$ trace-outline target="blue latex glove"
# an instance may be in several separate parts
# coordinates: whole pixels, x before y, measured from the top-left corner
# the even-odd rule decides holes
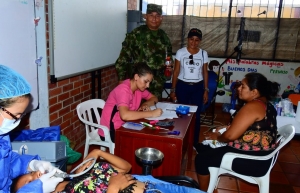
[[[52,176],[58,171],[55,169],[50,172],[41,176],[39,179],[42,181],[43,185],[43,193],[48,193],[53,192],[58,184],[59,183],[63,181],[63,178],[56,177]]]
[[[52,172],[55,168],[60,174],[62,171],[53,166],[50,162],[46,161],[38,160],[32,160],[29,164],[29,168],[33,171],[39,171],[44,174],[45,173]]]

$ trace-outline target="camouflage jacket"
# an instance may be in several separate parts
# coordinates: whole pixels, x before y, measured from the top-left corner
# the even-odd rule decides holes
[[[132,68],[131,65],[138,62],[146,62],[150,67],[153,71],[154,75],[154,79],[151,84],[149,90],[159,98],[163,89],[163,85],[166,80],[163,73],[165,68],[164,64],[166,56],[166,48],[167,50],[167,55],[172,57],[172,46],[170,40],[165,32],[161,29],[154,31],[150,30],[146,25],[142,25],[133,30],[131,33],[127,34],[125,39],[122,45],[122,49],[118,58],[115,64],[119,80],[123,80],[130,77]]]

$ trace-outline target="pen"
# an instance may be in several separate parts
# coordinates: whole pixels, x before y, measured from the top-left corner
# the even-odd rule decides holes
[[[155,108],[156,109],[157,109],[156,102],[154,102]]]
[[[149,127],[153,127],[153,125],[143,122],[140,122],[141,124]]]
[[[169,129],[158,127],[160,126],[154,126],[150,124],[144,122],[140,122],[141,124],[152,128],[157,130],[161,130],[159,129],[164,130],[170,131],[169,130]]]
[[[161,133],[165,133],[169,135],[179,135],[180,133],[180,131],[173,131],[169,132],[158,132]]]

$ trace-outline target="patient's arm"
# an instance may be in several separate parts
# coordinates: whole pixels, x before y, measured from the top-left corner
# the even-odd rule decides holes
[[[68,181],[62,181],[64,182],[60,182],[56,187],[54,192],[52,193],[61,192],[65,189],[65,186],[70,182]]]
[[[107,193],[116,193],[132,184],[136,182],[130,174],[125,174],[119,173],[116,175],[114,175],[110,177],[110,180],[108,186]]]
[[[248,102],[247,102],[239,111],[235,116],[229,128],[227,128],[226,132],[225,132],[217,137],[217,140],[221,142],[226,142],[233,141],[237,139],[244,134],[244,133],[254,122],[262,120],[265,117],[266,111],[265,107],[259,102],[255,100],[252,101]]]
[[[120,173],[127,173],[129,172],[131,168],[131,164],[129,163],[125,160],[119,157],[104,151],[97,149],[95,149],[87,155],[87,156],[84,160],[91,158],[93,158],[97,159],[101,157],[101,158],[105,159],[105,161],[109,162],[111,166],[115,169]],[[88,162],[78,169],[77,168],[76,173],[83,171],[85,169],[90,166],[91,162]]]

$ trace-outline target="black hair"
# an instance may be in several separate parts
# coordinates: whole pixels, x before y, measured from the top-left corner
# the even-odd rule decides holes
[[[220,64],[217,60],[214,60],[210,61],[210,62],[208,66],[209,70],[213,70],[213,67],[216,66],[220,66]]]
[[[4,108],[6,108],[10,107],[20,98],[27,98],[31,99],[32,95],[30,93],[28,94],[27,94],[15,97],[4,99],[0,99],[0,106]]]
[[[245,75],[246,83],[248,86],[250,90],[257,89],[260,95],[260,96],[265,97],[269,100],[273,97],[277,97],[276,96],[280,89],[280,84],[279,84],[276,82],[272,82],[268,80],[267,79],[265,76],[259,73],[249,73]]]
[[[153,75],[153,73],[150,67],[144,62],[139,62],[140,63],[136,63],[134,66],[133,72],[130,78],[130,79],[134,79],[135,74],[137,74],[139,76],[146,76],[144,75],[149,74]]]

